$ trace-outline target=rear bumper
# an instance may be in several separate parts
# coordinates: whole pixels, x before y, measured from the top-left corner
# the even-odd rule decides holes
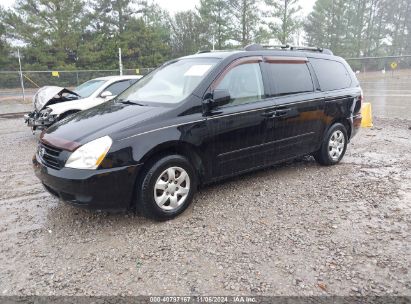
[[[33,159],[33,167],[36,175],[45,187],[48,192],[66,202],[76,206],[90,209],[105,210],[124,210],[130,207],[135,185],[136,178],[141,165],[132,166],[100,170],[83,170],[67,168],[63,168],[59,171],[45,166],[36,155]]]
[[[361,113],[358,114],[354,116],[353,117],[352,126],[351,139],[357,135],[361,127],[362,117]]]

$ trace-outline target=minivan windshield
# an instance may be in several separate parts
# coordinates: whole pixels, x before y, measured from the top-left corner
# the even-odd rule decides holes
[[[161,103],[175,104],[180,102],[190,95],[216,64],[220,60],[216,58],[189,58],[176,61],[161,67],[145,77],[118,96],[118,101]]]
[[[92,95],[102,84],[106,82],[105,80],[91,80],[82,84],[74,89],[74,92],[81,96],[82,98],[86,98]]]

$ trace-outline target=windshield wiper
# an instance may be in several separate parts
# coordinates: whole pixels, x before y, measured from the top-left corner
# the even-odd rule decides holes
[[[123,104],[135,105],[142,106],[147,106],[144,104],[142,104],[138,102],[129,100],[125,100],[119,99],[121,100],[116,101]]]

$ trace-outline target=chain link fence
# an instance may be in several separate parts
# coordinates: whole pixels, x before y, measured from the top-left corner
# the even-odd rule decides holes
[[[99,77],[119,75],[119,70],[85,70],[61,71],[55,70],[57,71],[23,71],[24,85],[26,89],[37,88],[47,85],[54,85],[64,87],[75,87],[88,80]],[[0,89],[16,89],[21,87],[20,82],[20,76],[19,71],[0,71]],[[152,68],[143,68],[141,69],[123,69],[123,75],[145,75],[154,69]]]
[[[30,103],[32,95],[36,92],[38,88],[48,85],[61,86],[59,87],[73,88],[91,79],[101,77],[119,75],[119,70],[86,70],[60,71],[56,70],[54,71],[22,71],[23,77],[25,93],[25,103]],[[0,71],[0,103],[21,102],[23,101],[23,92],[22,90],[19,71]],[[154,69],[152,68],[142,68],[138,69],[123,69],[123,75],[145,75]]]
[[[356,74],[360,81],[375,80],[383,80],[398,79],[411,80],[411,55],[405,55],[401,56],[372,57],[354,58],[350,58],[346,60],[350,65]]]

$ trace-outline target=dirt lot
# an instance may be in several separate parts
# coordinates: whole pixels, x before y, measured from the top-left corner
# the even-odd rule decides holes
[[[156,223],[132,214],[108,214],[79,210],[58,201],[45,192],[33,174],[30,164],[36,145],[36,140],[22,123],[21,119],[0,119],[0,189],[0,294],[7,295],[171,295],[328,295],[411,295],[411,131],[411,121],[382,119],[376,119],[374,128],[365,130],[350,145],[346,157],[340,165],[327,168],[318,166],[312,159],[307,158],[227,181],[204,189],[197,195],[193,205],[183,216],[167,223]]]

